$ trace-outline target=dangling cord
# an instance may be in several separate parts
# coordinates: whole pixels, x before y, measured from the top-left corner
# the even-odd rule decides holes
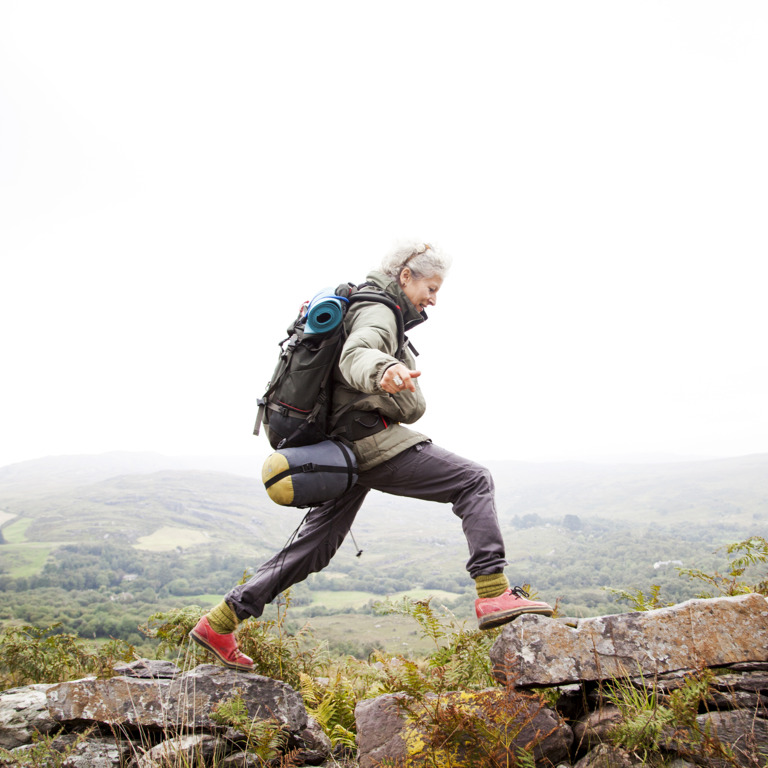
[[[354,546],[357,551],[356,556],[358,558],[363,554],[363,550],[359,548],[351,529],[351,527],[349,532],[353,542]]]
[[[311,507],[307,513],[306,513],[297,527],[290,536],[279,553],[282,557],[279,565],[278,578],[282,578],[282,572],[286,557],[287,557],[287,549],[296,539],[300,531],[313,509]],[[277,567],[277,563],[275,563],[275,567]]]

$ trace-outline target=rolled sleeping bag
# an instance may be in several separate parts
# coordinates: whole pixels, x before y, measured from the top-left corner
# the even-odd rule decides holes
[[[319,334],[328,332],[336,328],[343,319],[347,300],[337,296],[332,289],[327,289],[314,296],[309,304],[306,315],[305,334]]]
[[[351,447],[336,440],[325,440],[311,445],[279,449],[267,457],[262,470],[262,479],[269,496],[274,502],[283,506],[310,507],[339,497],[355,484],[358,478],[357,464]]]

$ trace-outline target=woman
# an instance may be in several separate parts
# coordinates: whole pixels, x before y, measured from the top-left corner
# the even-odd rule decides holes
[[[359,481],[344,496],[311,509],[297,537],[261,567],[247,583],[236,587],[192,629],[190,636],[230,668],[248,670],[254,666],[251,659],[239,650],[233,633],[240,621],[261,615],[265,606],[286,589],[327,565],[346,536],[366,496],[371,488],[396,495],[452,504],[453,511],[461,520],[470,555],[466,566],[477,587],[476,612],[481,630],[497,626],[526,613],[552,615],[553,609],[545,602],[530,600],[520,587],[511,588],[504,573],[505,551],[495,507],[493,481],[487,469],[436,446],[427,437],[403,425],[419,420],[426,408],[418,380],[420,376],[407,345],[399,360],[395,355],[398,348],[397,326],[391,308],[375,302],[361,302],[352,305],[344,321],[347,335],[336,373],[333,401],[334,433],[352,441],[359,468]],[[418,243],[402,247],[383,260],[381,271],[371,273],[366,279],[392,296],[402,312],[406,331],[427,320],[426,308],[434,306],[450,261],[431,245]]]

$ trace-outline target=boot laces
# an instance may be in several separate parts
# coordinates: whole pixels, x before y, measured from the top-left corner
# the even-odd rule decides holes
[[[526,598],[526,599],[530,597],[529,593],[521,587],[517,586],[511,588],[511,593],[520,598]]]

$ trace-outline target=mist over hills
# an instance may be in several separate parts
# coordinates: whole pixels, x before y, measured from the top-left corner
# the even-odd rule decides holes
[[[150,452],[125,452],[117,451],[97,454],[49,456],[10,464],[0,468],[0,487],[19,485],[29,486],[74,485],[102,480],[119,475],[142,474],[167,470],[190,471],[214,471],[253,477],[260,476],[261,468],[259,460],[248,457],[219,457],[171,456]]]
[[[179,526],[201,531],[213,539],[263,548],[277,547],[299,522],[305,511],[277,506],[267,496],[259,477],[261,467],[255,458],[170,457],[152,453],[116,452],[96,455],[49,457],[0,467],[0,512],[31,519],[27,534],[37,541],[76,541],[106,533],[132,542],[162,526]],[[704,461],[645,464],[620,464],[488,462],[494,477],[500,522],[513,536],[523,520],[528,527],[538,519],[555,525],[572,515],[584,520],[598,518],[632,525],[694,523],[738,528],[768,520],[768,453]],[[402,538],[404,531],[432,530],[433,535],[463,542],[460,527],[445,506],[371,492],[355,526],[381,541]]]
[[[615,463],[486,461],[496,480],[497,492],[501,497],[522,489],[542,491],[553,501],[552,490],[584,497],[591,493],[602,497],[608,487],[643,493],[656,489],[659,495],[684,493],[684,489],[705,488],[751,498],[762,490],[764,502],[768,497],[768,452],[738,457],[702,460],[682,460]],[[18,488],[28,491],[92,483],[122,475],[141,475],[164,471],[225,473],[250,478],[260,478],[264,455],[228,457],[190,456],[169,456],[148,452],[110,452],[101,454],[50,456],[0,467],[0,492],[6,493]]]

